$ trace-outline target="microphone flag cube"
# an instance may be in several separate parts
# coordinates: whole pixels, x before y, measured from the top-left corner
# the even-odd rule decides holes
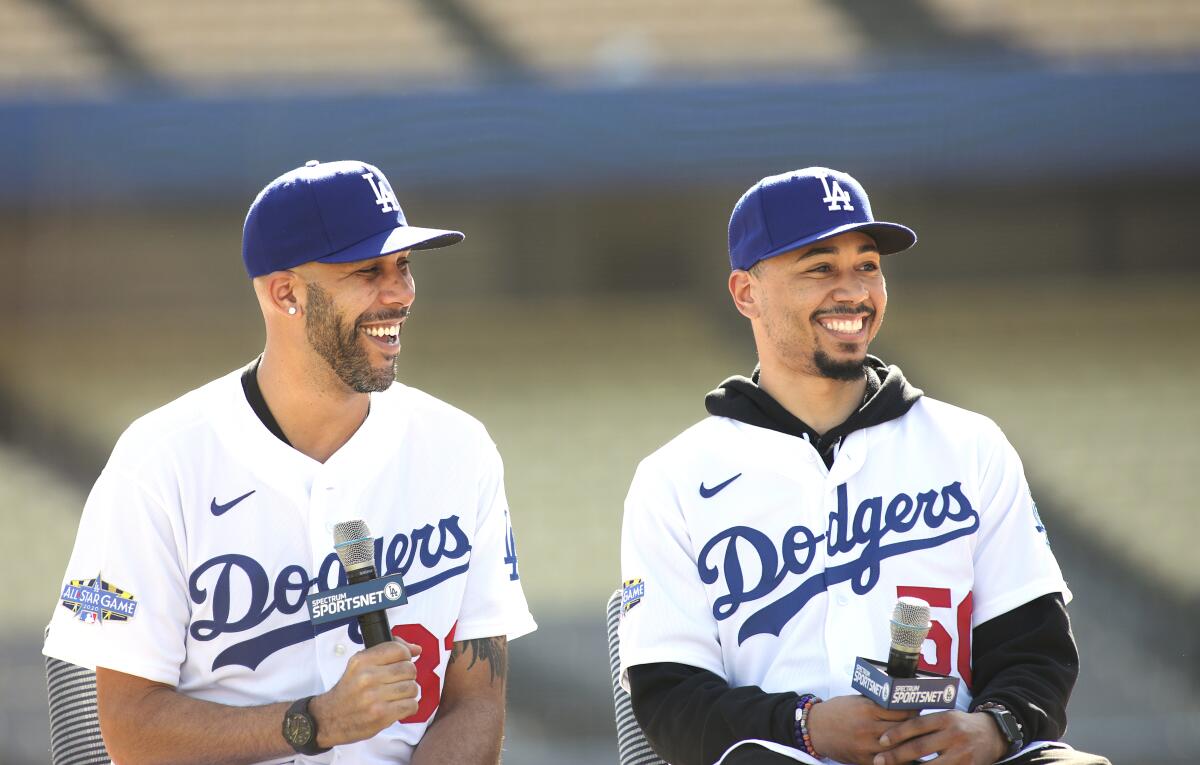
[[[858,657],[855,664],[852,680],[852,688],[872,700],[881,708],[892,710],[955,709],[958,692],[958,678],[918,670],[915,678],[896,678],[888,675],[886,662]]]
[[[400,573],[386,577],[371,579],[361,583],[337,588],[323,592],[310,594],[307,598],[311,622],[315,625],[352,618],[370,612],[383,610],[407,603],[407,597]]]

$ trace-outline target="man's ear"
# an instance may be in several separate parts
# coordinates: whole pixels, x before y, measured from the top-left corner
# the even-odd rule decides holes
[[[735,270],[729,275],[728,288],[736,308],[744,316],[751,319],[758,318],[761,312],[761,306],[759,300],[759,286],[758,280],[750,271]]]
[[[302,301],[303,285],[300,279],[292,270],[274,272],[258,277],[255,281],[255,288],[265,312],[275,313],[293,317],[301,315],[303,311]]]

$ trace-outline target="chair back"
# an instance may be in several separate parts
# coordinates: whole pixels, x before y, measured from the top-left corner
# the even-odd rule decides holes
[[[99,725],[95,679],[95,673],[91,670],[46,656],[46,673],[50,728],[50,749],[52,765],[108,765],[111,761],[102,739]]]
[[[609,654],[615,712],[619,761],[620,765],[667,765],[651,748],[633,713],[630,696],[620,685],[620,666],[618,629],[621,612],[622,591],[619,587],[610,597],[607,604],[607,629]]]

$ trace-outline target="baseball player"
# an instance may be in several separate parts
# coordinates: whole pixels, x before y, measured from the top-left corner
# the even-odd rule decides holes
[[[88,499],[44,648],[45,654],[96,670],[100,725],[110,754],[118,762],[337,763],[498,762],[504,717],[507,641],[535,629],[521,588],[499,454],[480,422],[421,391],[393,382],[400,337],[415,295],[409,253],[458,243],[462,233],[408,225],[391,187],[379,168],[356,161],[311,162],[274,180],[253,201],[245,222],[242,256],[265,320],[266,346],[260,358],[137,420],[121,437]],[[347,581],[333,546],[333,526],[351,518],[364,520],[373,535],[378,574],[402,574],[407,604],[387,610],[393,641],[364,650],[356,621],[312,624],[305,597]]]
[[[944,765],[981,765],[1014,757],[1021,764],[1108,762],[1057,743],[1066,725],[1065,707],[1078,670],[1065,604],[1070,598],[1014,451],[993,421],[925,396],[897,369],[866,353],[888,305],[880,258],[912,247],[917,236],[903,225],[875,221],[864,189],[847,173],[815,167],[762,179],[736,203],[729,226],[730,292],[737,310],[750,321],[760,364],[750,378],[732,376],[704,399],[709,415],[640,463],[626,500],[622,540],[623,597],[620,641],[623,675],[638,720],[658,754],[676,765],[786,762],[900,765],[933,755]],[[886,658],[890,646],[887,620],[899,595],[929,601],[934,623],[924,647],[922,668],[962,679],[957,710],[923,715],[883,710],[850,688],[855,657]]]

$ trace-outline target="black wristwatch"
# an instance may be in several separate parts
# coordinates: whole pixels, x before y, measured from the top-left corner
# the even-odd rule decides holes
[[[282,735],[297,753],[307,755],[317,755],[330,751],[330,748],[322,748],[317,745],[317,738],[318,734],[317,723],[309,711],[309,703],[313,697],[309,696],[298,700],[291,705],[284,715],[282,727]]]
[[[1008,749],[1004,756],[1006,758],[1013,756],[1024,747],[1023,729],[1017,718],[1003,705],[993,702],[986,702],[976,707],[975,711],[987,713],[992,716],[1008,745]]]

